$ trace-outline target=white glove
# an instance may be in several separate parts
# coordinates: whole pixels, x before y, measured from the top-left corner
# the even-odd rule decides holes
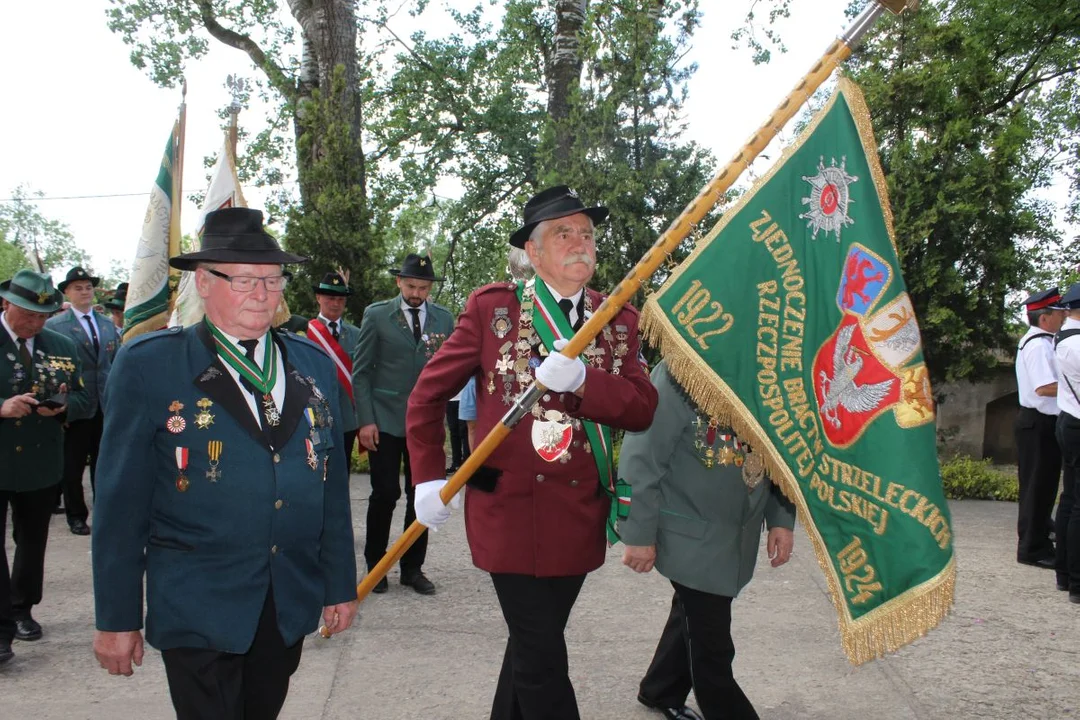
[[[453,497],[449,507],[443,504],[440,494],[441,489],[448,483],[443,479],[419,483],[415,488],[414,509],[418,521],[434,532],[449,519],[451,514],[450,507],[460,509],[460,492]]]
[[[586,378],[586,368],[580,358],[567,358],[559,352],[570,342],[565,339],[556,340],[553,346],[556,352],[551,354],[540,364],[535,373],[536,380],[548,389],[554,392],[573,392],[582,386]]]

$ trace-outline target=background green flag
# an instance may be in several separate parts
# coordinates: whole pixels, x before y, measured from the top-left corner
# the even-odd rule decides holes
[[[937,625],[951,607],[955,575],[950,516],[942,490],[936,451],[934,412],[917,322],[899,270],[885,185],[864,101],[857,87],[843,79],[830,101],[770,172],[739,200],[644,307],[643,327],[650,340],[659,344],[675,376],[701,407],[749,441],[783,491],[796,503],[837,607],[844,650],[852,662],[860,663],[901,647]]]
[[[125,310],[123,335],[125,340],[167,326],[180,273],[169,268],[169,258],[179,254],[180,235],[179,222],[181,193],[180,182],[183,129],[183,109],[180,120],[175,123],[165,148],[155,181],[151,188],[150,198],[132,268]]]

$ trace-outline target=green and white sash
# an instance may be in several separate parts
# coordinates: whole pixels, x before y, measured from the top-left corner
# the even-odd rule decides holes
[[[618,542],[617,521],[629,515],[631,486],[615,476],[612,465],[612,440],[610,428],[595,422],[581,419],[591,447],[591,453],[598,471],[599,481],[611,503],[607,526],[608,541],[613,544]],[[554,344],[556,340],[572,338],[574,332],[567,319],[543,281],[529,280],[528,288],[535,299],[532,311],[532,323],[538,335],[549,353],[555,353]],[[527,302],[525,298],[526,284],[519,281],[516,292],[524,313]],[[583,355],[582,362],[588,362]]]

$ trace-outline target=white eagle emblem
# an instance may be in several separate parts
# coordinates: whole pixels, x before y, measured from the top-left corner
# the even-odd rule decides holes
[[[849,325],[839,330],[833,354],[833,374],[831,378],[824,370],[819,371],[819,383],[821,395],[824,399],[821,405],[821,415],[836,428],[842,426],[836,412],[841,407],[851,413],[863,413],[872,411],[878,407],[888,394],[895,379],[889,379],[874,384],[858,385],[855,380],[863,365],[862,350],[850,345],[856,325]]]

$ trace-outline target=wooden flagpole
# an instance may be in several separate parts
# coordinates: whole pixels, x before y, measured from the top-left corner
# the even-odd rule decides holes
[[[616,287],[585,324],[576,332],[562,352],[567,357],[576,358],[615,316],[641,286],[692,231],[737,179],[842,61],[847,59],[858,42],[886,10],[895,14],[916,10],[919,0],[873,0],[829,46],[821,57],[738,152],[683,211]],[[536,381],[513,405],[441,490],[440,497],[445,505],[460,491],[468,480],[529,411],[546,389]],[[427,528],[415,520],[357,586],[358,600],[362,601]],[[324,627],[319,632],[324,637],[330,636]]]

